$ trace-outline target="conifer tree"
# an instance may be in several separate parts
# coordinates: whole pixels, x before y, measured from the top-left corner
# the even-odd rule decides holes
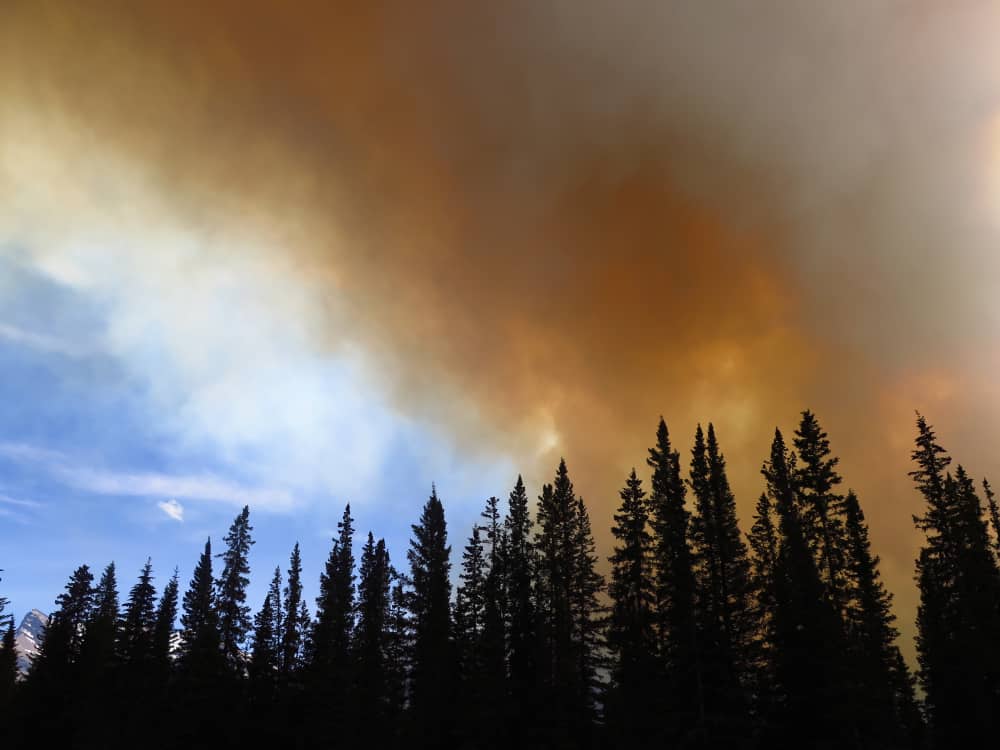
[[[80,687],[81,657],[87,622],[91,619],[94,593],[92,573],[87,565],[82,565],[73,572],[63,592],[56,599],[57,609],[51,616],[43,632],[42,641],[29,673],[24,695],[27,707],[23,720],[29,725],[45,723],[48,741],[60,746],[73,746],[79,729],[79,710],[73,699]]]
[[[310,689],[315,712],[315,733],[319,736],[327,736],[335,730],[344,743],[354,743],[355,717],[348,704],[348,696],[354,680],[351,647],[354,624],[355,598],[353,540],[353,521],[348,503],[338,524],[338,535],[334,542],[320,580],[319,596],[316,600],[316,619],[312,634],[310,653]]]
[[[389,570],[390,585],[389,606],[387,619],[385,660],[386,674],[386,709],[390,718],[396,727],[394,734],[399,734],[405,703],[410,692],[409,683],[411,656],[413,652],[413,632],[408,610],[408,598],[404,583],[404,578],[391,566]]]
[[[217,705],[225,691],[224,678],[229,668],[222,652],[218,613],[215,604],[211,543],[208,539],[193,573],[191,581],[183,597],[181,618],[182,636],[175,690],[175,708],[180,718],[176,726],[171,728],[172,739],[177,746],[222,742],[221,719],[224,714]]]
[[[68,683],[70,672],[80,656],[87,623],[91,616],[94,595],[93,586],[93,575],[87,565],[82,565],[73,572],[62,594],[56,600],[57,608],[46,626],[39,651],[32,668],[31,676],[40,680],[50,680],[54,683],[62,682]]]
[[[148,559],[142,569],[138,580],[131,590],[121,618],[119,649],[124,664],[137,664],[150,660],[153,654],[153,634],[155,622],[155,589],[152,582],[152,561]]]
[[[258,737],[276,734],[270,726],[279,665],[277,642],[274,631],[274,609],[272,605],[272,593],[268,592],[261,608],[255,616],[250,660],[248,669],[250,681],[250,702],[252,722],[255,726]]]
[[[604,591],[604,579],[597,571],[598,556],[588,511],[582,497],[576,497],[573,542],[575,553],[573,559],[571,591],[571,615],[573,634],[573,643],[576,659],[576,683],[577,689],[576,708],[580,729],[579,742],[589,741],[592,735],[591,728],[598,717],[596,712],[595,699],[601,687],[597,671],[606,665],[603,659],[606,610],[599,599]]]
[[[154,658],[162,665],[164,675],[169,672],[170,666],[172,661],[171,646],[175,623],[178,613],[179,581],[179,573],[176,566],[174,572],[164,587],[157,609],[155,619],[153,645]]]
[[[614,518],[613,534],[616,544],[611,559],[611,581],[609,591],[612,602],[608,641],[614,657],[608,704],[606,711],[609,730],[624,746],[646,746],[657,733],[655,724],[656,658],[656,638],[654,630],[655,598],[653,587],[651,537],[649,530],[649,511],[647,497],[634,468],[620,493],[621,504]]]
[[[284,629],[284,620],[282,592],[282,575],[280,566],[276,566],[269,586],[267,595],[270,600],[272,619],[270,630],[273,638],[273,648],[275,655],[278,672],[282,673],[282,644]]]
[[[996,500],[995,494],[990,484],[987,479],[983,479],[982,483],[987,502],[990,526],[993,534],[993,548],[995,553],[1000,563],[1000,508]]]
[[[250,609],[246,602],[246,589],[249,584],[249,550],[254,543],[251,536],[253,528],[249,523],[249,507],[245,506],[233,522],[224,540],[225,550],[216,556],[223,559],[223,570],[216,584],[215,602],[218,613],[220,638],[224,657],[232,668],[242,673],[241,650],[250,629]]]
[[[921,681],[925,691],[931,737],[935,747],[955,747],[972,744],[995,731],[992,717],[1000,711],[1000,644],[995,636],[1000,630],[1000,575],[990,546],[982,507],[971,479],[960,466],[953,477],[946,471],[951,459],[924,418],[918,414],[916,446],[912,454],[917,468],[909,473],[927,504],[925,513],[913,520],[927,538],[917,560],[917,577],[920,595],[917,642]]]
[[[13,616],[2,618],[7,620],[6,626],[2,626],[2,619],[0,625],[3,629],[2,641],[0,639],[0,716],[8,717],[13,700],[18,672],[17,665],[17,654]],[[5,720],[4,726],[0,727],[0,738],[4,737],[9,730]]]
[[[799,426],[795,433],[794,445],[800,462],[795,476],[803,536],[812,551],[826,594],[838,617],[843,616],[844,601],[843,558],[845,544],[843,499],[834,489],[843,481],[836,469],[840,458],[831,455],[828,437],[811,411],[807,410],[802,412]]]
[[[320,577],[320,594],[316,601],[316,621],[313,636],[313,668],[320,680],[330,680],[336,675],[343,677],[349,665],[355,603],[355,585],[353,545],[353,521],[348,503],[337,526],[338,532],[324,570]]]
[[[672,448],[666,423],[661,416],[657,429],[656,445],[649,449],[647,463],[652,470],[650,501],[653,559],[655,574],[656,628],[665,702],[661,710],[665,713],[667,734],[675,738],[693,733],[704,734],[704,700],[695,615],[695,581],[691,551],[688,541],[689,514],[685,507],[685,486],[681,477],[679,453]]]
[[[721,451],[713,424],[709,423],[707,437],[707,451],[709,467],[709,482],[713,509],[715,553],[717,557],[719,574],[713,598],[714,602],[713,610],[721,627],[721,639],[718,650],[724,670],[721,680],[721,688],[715,695],[719,710],[723,712],[731,732],[746,735],[747,687],[752,683],[754,639],[758,627],[757,616],[752,599],[753,585],[749,553],[739,528],[735,499],[728,480],[725,458]]]
[[[308,624],[308,617],[303,617],[302,583],[301,578],[302,568],[299,544],[296,542],[291,553],[286,585],[284,589],[284,617],[282,625],[281,654],[281,662],[282,676],[286,678],[297,673],[301,670],[306,643],[306,628]]]
[[[391,736],[387,724],[394,718],[391,713],[388,679],[389,634],[391,567],[384,540],[375,541],[371,531],[362,550],[359,572],[358,597],[358,619],[352,648],[356,665],[356,687],[358,711],[357,724],[363,729],[366,739],[373,744],[389,744]]]
[[[455,608],[455,628],[460,669],[468,676],[478,676],[481,668],[480,656],[479,652],[485,619],[485,584],[487,573],[485,553],[479,526],[474,525],[470,536],[463,552],[461,570],[459,577],[461,582],[457,590]]]
[[[775,577],[777,565],[778,544],[772,505],[766,493],[761,493],[756,504],[753,524],[747,538],[751,553],[751,585],[753,593],[753,637],[746,655],[750,669],[751,692],[756,695],[754,709],[758,716],[767,716],[773,712],[775,700],[774,649],[771,637],[774,631],[775,591]]]
[[[872,553],[867,524],[856,494],[849,490],[843,504],[845,519],[845,545],[842,550],[846,576],[845,601],[851,651],[851,691],[854,698],[852,710],[853,720],[860,736],[873,743],[878,742],[888,746],[908,744],[913,734],[913,697],[908,673],[899,675],[900,657],[895,641],[899,634],[893,623],[896,619],[891,610],[892,597],[881,581],[878,556]]]
[[[217,612],[215,608],[213,586],[211,544],[209,539],[195,569],[188,590],[184,593],[181,621],[183,632],[180,659],[180,665],[185,673],[198,680],[212,679],[218,676],[221,665],[221,645]]]
[[[481,672],[479,716],[475,734],[481,747],[506,745],[510,741],[506,718],[510,707],[507,696],[506,632],[505,623],[509,607],[506,596],[508,541],[499,508],[499,499],[494,496],[488,499],[481,515],[484,521],[487,569],[483,585],[483,615],[482,632],[479,645],[479,659]]]
[[[532,540],[532,522],[527,493],[520,474],[509,498],[507,515],[504,521],[504,530],[507,541],[504,560],[505,597],[507,604],[506,628],[508,632],[509,669],[511,684],[510,694],[514,704],[511,709],[520,715],[533,713],[536,698],[534,689],[538,666],[537,662],[538,648],[536,629],[537,622],[533,584],[535,572],[535,550]]]
[[[762,471],[779,520],[779,544],[773,580],[775,602],[771,636],[775,652],[775,674],[781,698],[781,710],[776,718],[779,723],[779,737],[783,741],[794,738],[799,742],[832,741],[845,732],[844,687],[838,666],[841,647],[837,617],[824,595],[824,588],[803,532],[797,501],[795,454],[787,449],[780,431],[776,429],[769,461],[765,462]]]
[[[412,535],[407,556],[410,567],[411,587],[409,605],[414,633],[412,662],[411,727],[413,738],[428,747],[449,747],[454,743],[453,716],[454,680],[456,676],[454,665],[454,645],[450,636],[451,618],[450,547],[447,543],[447,531],[443,507],[434,488],[422,511],[418,524],[412,526]]]
[[[115,665],[120,614],[115,565],[113,561],[106,567],[94,592],[94,603],[90,618],[87,623],[81,658],[84,665],[85,679],[90,685],[92,690],[107,691],[112,669]]]

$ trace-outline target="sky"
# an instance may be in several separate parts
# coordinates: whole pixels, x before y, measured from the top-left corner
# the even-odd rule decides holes
[[[977,477],[999,474],[1000,390],[996,383],[1000,313],[1000,7],[993,3],[884,0],[862,3],[511,0],[505,3],[427,2],[64,2],[7,0],[0,37],[0,562],[14,607],[47,609],[76,564],[118,562],[123,588],[150,555],[161,584],[177,565],[184,585],[207,534],[217,541],[245,502],[255,525],[253,605],[297,539],[313,586],[344,502],[351,502],[359,530],[386,537],[395,563],[402,565],[410,527],[434,482],[443,500],[456,550],[489,495],[506,496],[520,471],[534,495],[564,455],[606,556],[618,490],[633,464],[641,470],[661,413],[685,456],[697,423],[715,422],[746,531],[775,425],[790,433],[802,408],[816,411],[867,514],[905,638],[913,636],[917,496],[906,476],[917,408],[934,424],[944,445]]]

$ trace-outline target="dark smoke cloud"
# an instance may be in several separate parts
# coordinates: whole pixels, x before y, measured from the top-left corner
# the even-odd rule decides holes
[[[912,561],[917,541],[908,518],[918,505],[905,476],[914,407],[923,409],[975,474],[994,469],[998,396],[987,374],[995,369],[998,180],[996,10],[985,3],[880,2],[867,4],[590,2],[428,3],[55,3],[9,2],[0,34],[0,82],[8,147],[0,189],[9,194],[32,175],[12,158],[18,138],[44,124],[44,141],[65,160],[70,183],[81,151],[113,154],[137,171],[131,177],[166,205],[148,221],[180,221],[208,235],[238,226],[275,240],[261,267],[328,295],[330,323],[316,330],[316,347],[336,347],[347,332],[381,361],[388,387],[402,410],[447,425],[461,443],[511,454],[539,482],[564,453],[583,493],[605,521],[627,468],[642,460],[661,412],[685,451],[697,421],[715,421],[735,475],[745,522],[761,481],[756,473],[775,423],[791,429],[800,408],[814,408],[829,429],[849,484],[860,490],[906,628],[913,619]],[[64,207],[65,232],[102,210],[100,198]]]

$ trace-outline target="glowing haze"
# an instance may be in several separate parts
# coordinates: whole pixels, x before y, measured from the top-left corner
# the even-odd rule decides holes
[[[792,428],[801,408],[816,410],[841,458],[845,481],[860,492],[905,631],[912,632],[915,497],[905,475],[916,407],[925,412],[953,453],[977,476],[1000,469],[991,450],[1000,437],[997,367],[1000,276],[1000,8],[988,2],[757,3],[567,2],[291,3],[58,3],[7,2],[0,39],[0,247],[12,262],[105,303],[112,316],[97,345],[143,379],[173,437],[235,455],[248,451],[297,480],[355,496],[392,455],[393,439],[427,430],[456,453],[431,462],[473,476],[483,466],[497,487],[461,480],[470,519],[483,494],[502,494],[519,468],[537,485],[563,455],[603,534],[627,469],[641,463],[661,412],[684,451],[697,422],[714,421],[731,466],[746,528],[773,427]],[[424,477],[401,489],[415,515]],[[7,328],[0,336],[40,336],[38,331]]]

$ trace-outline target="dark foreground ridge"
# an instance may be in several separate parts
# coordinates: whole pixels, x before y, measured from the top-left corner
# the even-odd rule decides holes
[[[765,483],[748,533],[741,532],[718,438],[712,425],[697,430],[685,472],[662,419],[646,460],[651,480],[646,484],[633,469],[625,481],[612,532],[616,540],[608,582],[600,575],[587,507],[575,492],[564,460],[533,506],[519,477],[505,507],[491,497],[463,549],[454,597],[444,507],[433,489],[413,530],[404,566],[395,567],[384,542],[369,532],[357,548],[350,506],[346,507],[324,569],[313,614],[302,597],[302,567],[296,543],[286,572],[276,569],[263,606],[253,617],[246,603],[252,530],[248,507],[237,516],[215,555],[208,540],[183,596],[176,572],[157,596],[148,561],[121,606],[113,562],[97,578],[86,564],[74,570],[41,637],[25,679],[19,680],[14,624],[0,598],[0,747],[91,748],[271,747],[276,748],[956,748],[994,741],[1000,716],[1000,516],[990,485],[981,484],[986,508],[964,467],[955,467],[923,417],[918,417],[912,478],[927,504],[915,522],[927,537],[917,561],[919,682],[923,700],[899,650],[890,594],[882,584],[860,499],[843,485],[826,433],[807,410],[789,444],[777,429],[761,472]]]

